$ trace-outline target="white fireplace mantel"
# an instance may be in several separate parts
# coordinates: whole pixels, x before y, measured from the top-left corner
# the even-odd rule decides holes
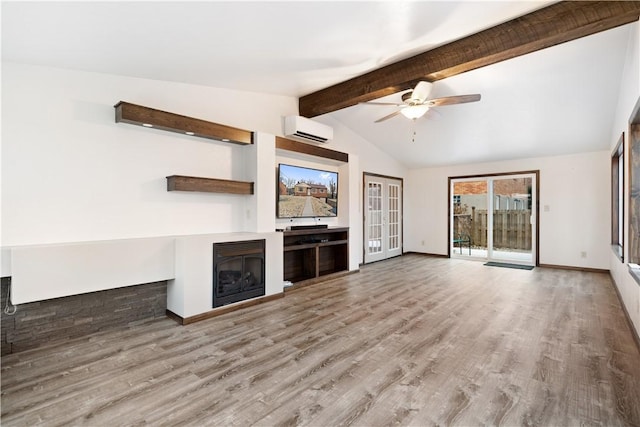
[[[249,232],[237,233],[197,235],[177,237],[175,241],[175,279],[169,281],[167,292],[167,309],[183,319],[215,311],[212,307],[213,279],[213,244],[216,243],[265,239],[265,297],[283,293],[283,264],[282,260],[283,248],[282,233],[274,232],[257,233]]]
[[[282,234],[275,232],[236,232],[231,233],[167,236],[148,238],[128,239],[7,247],[2,248],[3,263],[6,267],[2,273],[12,277],[11,286],[12,304],[20,304],[166,280],[168,281],[167,294],[167,309],[184,318],[212,311],[213,243],[260,239],[265,239],[265,296],[283,293],[283,261]]]

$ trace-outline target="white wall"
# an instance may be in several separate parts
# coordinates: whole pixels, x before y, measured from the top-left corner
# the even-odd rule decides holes
[[[276,200],[276,189],[273,172],[273,166],[276,162],[275,135],[257,132],[254,135],[254,143],[249,147],[244,147],[246,169],[246,179],[254,183],[254,197],[247,198],[245,208],[245,230],[260,232],[273,232],[275,228],[275,214],[270,216],[269,212],[275,212]]]
[[[67,253],[80,247],[92,248],[99,241],[99,250],[113,242],[119,245],[136,244],[138,238],[193,235],[227,235],[239,232],[273,232],[275,227],[276,155],[274,135],[282,134],[282,117],[297,114],[297,99],[293,98],[102,74],[10,63],[2,63],[2,183],[1,230],[2,276],[12,275],[11,253],[28,247],[29,253],[51,248]],[[354,213],[361,197],[359,156],[352,151],[366,151],[367,170],[401,176],[403,168],[342,126],[328,147],[350,153],[350,163],[330,166],[340,172],[341,214],[329,224],[351,227],[350,269],[356,269],[361,258],[361,215]],[[120,100],[253,131],[258,144],[241,146],[115,122],[114,106]],[[24,301],[61,296],[133,284],[130,280],[157,280],[155,272],[138,277],[135,273],[140,263],[119,259],[119,268],[104,258],[91,265],[116,271],[109,280],[92,281],[89,274],[66,276],[66,282],[49,288],[44,292],[30,292]],[[254,181],[256,195],[250,196],[166,191],[166,176],[173,174]],[[267,286],[270,293],[283,285],[271,276]],[[312,167],[323,161],[313,158],[300,161]],[[126,280],[118,279],[120,270],[129,272]],[[23,265],[34,264],[33,258],[23,258]]]
[[[540,245],[540,263],[545,264],[603,269],[609,269],[609,251],[610,209],[609,188],[610,160],[608,152],[595,152],[585,154],[521,160],[410,170],[407,181],[405,196],[408,208],[405,213],[405,250],[434,254],[447,255],[448,177],[540,170]],[[587,252],[587,258],[581,258],[581,252]],[[549,207],[548,212],[543,209],[544,205]]]
[[[363,190],[363,174],[366,172],[406,179],[408,168],[382,151],[378,147],[364,139],[338,121],[325,114],[315,119],[333,127],[335,139],[325,147],[332,149],[349,153],[349,166],[350,194],[354,195],[348,199],[351,205],[349,212],[351,269],[358,265],[363,263],[364,252],[363,233]],[[408,208],[408,202],[406,196],[403,202],[405,213]],[[406,180],[404,193],[406,195]]]
[[[102,74],[10,63],[2,63],[2,247],[12,246],[192,234],[223,233],[233,231],[268,231],[275,219],[270,194],[275,192],[275,163],[272,177],[269,171],[272,156],[265,162],[263,151],[254,156],[253,150],[265,151],[260,147],[244,147],[115,122],[113,106],[121,100],[258,132],[264,143],[273,144],[271,135],[282,135],[282,117],[297,113],[297,100],[293,98]],[[324,147],[350,153],[351,163],[342,174],[341,189],[352,208],[357,202],[358,213],[342,210],[346,215],[328,223],[353,227],[351,237],[361,246],[362,171],[403,177],[406,168],[335,120],[324,116],[321,120],[335,128],[335,139]],[[166,191],[166,176],[175,174],[256,181],[256,186],[269,188],[255,197]],[[313,167],[326,166],[316,158],[299,161]],[[336,170],[346,166],[333,165]]]
[[[328,148],[349,153],[355,153],[359,156],[360,170],[364,172],[374,173],[402,178],[406,175],[408,168],[398,161],[390,157],[376,146],[363,138],[345,126],[339,121],[326,115],[314,118],[334,128],[334,140],[324,146]],[[358,179],[362,182],[362,174]]]
[[[246,231],[274,233],[275,217],[259,213],[275,210],[275,186],[271,172],[275,159],[275,133],[280,132],[280,117],[297,112],[297,100],[293,98],[230,91],[197,86],[51,68],[2,63],[2,242],[2,276],[12,275],[16,304],[173,278],[173,235],[225,235]],[[242,146],[115,122],[114,105],[121,100],[254,131],[258,144]],[[166,191],[166,176],[173,174],[255,181],[255,194],[251,196]],[[282,241],[268,256],[273,265],[268,267],[267,292],[282,291]]]
[[[246,196],[166,191],[166,176],[176,174],[239,180],[250,178],[254,171],[247,171],[245,147],[115,122],[113,106],[121,100],[250,130],[277,134],[281,132],[281,116],[297,113],[297,100],[293,98],[241,92],[182,84],[42,67],[2,63],[2,246],[118,239],[183,234],[193,234],[241,231],[247,226],[246,202],[254,196]]]
[[[611,142],[611,152],[613,151],[622,132],[625,132],[627,163],[629,158],[628,123],[631,115],[640,95],[640,26],[637,22],[628,43],[627,61],[620,80],[619,100],[615,118],[615,123],[612,129]],[[637,332],[640,336],[640,286],[629,273],[627,264],[621,262],[614,253],[610,250],[610,270],[627,311],[629,314]],[[625,206],[629,207],[629,168],[627,167],[625,173],[626,188],[625,199]],[[629,214],[625,211],[625,230],[624,241],[629,242]],[[625,250],[625,261],[628,261],[628,246]]]

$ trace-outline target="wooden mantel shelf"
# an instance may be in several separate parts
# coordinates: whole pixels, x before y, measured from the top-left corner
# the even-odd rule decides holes
[[[201,192],[220,193],[235,194],[250,195],[254,194],[254,183],[252,182],[195,177],[176,175],[166,176],[167,182],[167,191],[186,191]]]
[[[253,132],[203,120],[159,110],[122,101],[114,106],[116,115],[115,119],[117,123],[120,122],[148,127],[204,138],[244,145],[249,145],[253,143]]]
[[[276,148],[308,155],[314,156],[346,163],[348,163],[348,153],[341,152],[309,144],[296,141],[282,137],[276,136]]]

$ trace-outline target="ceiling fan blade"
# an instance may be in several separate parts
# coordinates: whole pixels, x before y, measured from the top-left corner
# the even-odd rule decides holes
[[[389,119],[394,117],[401,113],[399,109],[398,111],[394,112],[379,119],[374,122],[374,123],[378,123]]]
[[[425,81],[420,81],[416,86],[411,93],[411,97],[410,99],[418,101],[421,103],[425,101],[429,95],[431,91],[432,87],[432,83]]]
[[[473,94],[469,95],[464,95],[445,97],[432,99],[427,102],[429,105],[436,106],[442,106],[473,102],[479,101],[481,98],[481,94]]]
[[[362,102],[358,104],[371,105],[388,105],[399,106],[403,106],[406,104],[400,103],[396,103],[378,102]]]

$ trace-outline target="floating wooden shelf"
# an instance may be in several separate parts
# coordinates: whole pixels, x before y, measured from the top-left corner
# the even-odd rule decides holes
[[[253,132],[194,118],[180,115],[130,103],[121,101],[113,107],[115,107],[116,122],[121,122],[164,130],[194,136],[226,142],[230,142],[245,145],[253,144]]]
[[[173,175],[167,177],[167,191],[188,191],[199,192],[222,193],[235,194],[250,195],[254,194],[254,183],[250,182],[229,180]]]

